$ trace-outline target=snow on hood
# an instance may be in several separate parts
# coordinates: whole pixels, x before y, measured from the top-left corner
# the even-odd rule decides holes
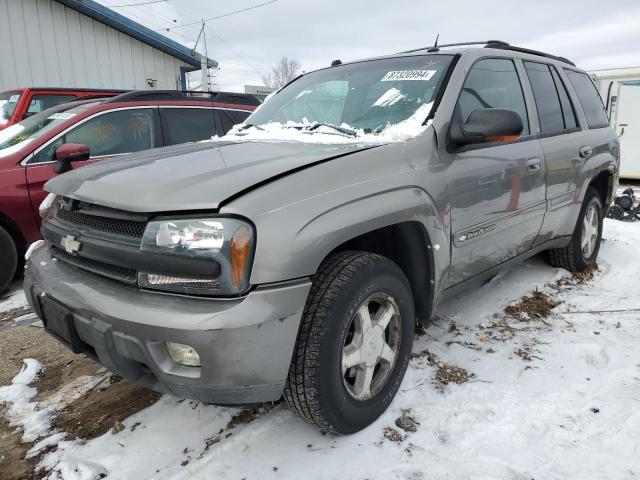
[[[430,125],[432,121],[425,122],[433,106],[433,102],[421,106],[411,117],[397,124],[390,125],[379,134],[366,133],[361,129],[356,129],[347,124],[339,125],[343,129],[353,130],[356,135],[346,135],[329,126],[321,126],[313,131],[307,129],[315,123],[304,119],[302,123],[294,122],[288,122],[284,124],[277,122],[248,127],[244,123],[236,125],[223,137],[213,137],[212,141],[279,141],[324,144],[359,143],[375,143],[375,144],[407,141],[423,133]],[[397,94],[390,90],[377,101],[385,103],[397,101]]]

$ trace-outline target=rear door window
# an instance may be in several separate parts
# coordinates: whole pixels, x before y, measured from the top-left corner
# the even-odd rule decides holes
[[[234,125],[238,124],[243,123],[246,118],[250,115],[248,112],[231,110],[218,109],[216,110],[219,119],[219,123],[221,130],[219,133],[220,136],[225,135]]]
[[[586,117],[589,128],[600,128],[608,126],[609,122],[606,114],[602,100],[595,86],[591,80],[585,73],[579,72],[573,70],[565,69],[565,72],[575,90]]]
[[[161,108],[161,115],[165,145],[171,145],[204,140],[209,139],[216,134],[215,121],[214,113],[212,108]]]
[[[565,126],[565,129],[572,129],[577,127],[577,122],[572,104],[569,98],[567,90],[556,69],[554,66],[550,66],[552,74],[559,96],[561,104]]]
[[[42,94],[34,94],[31,98],[27,111],[23,118],[27,118],[37,113],[39,113],[49,108],[78,99],[75,95],[64,95]]]
[[[559,96],[555,83],[548,65],[536,62],[525,61],[524,64],[532,87],[539,119],[540,127],[542,133],[555,133],[563,131],[566,128]]]

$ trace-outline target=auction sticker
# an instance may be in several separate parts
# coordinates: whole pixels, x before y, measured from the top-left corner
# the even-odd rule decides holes
[[[383,77],[381,81],[428,81],[436,74],[437,70],[406,70],[404,71],[390,71]]]
[[[55,113],[49,116],[48,119],[55,120],[66,120],[71,118],[75,116],[76,115],[72,113],[68,113],[60,112],[59,113]]]
[[[10,103],[15,103],[19,101],[20,95],[11,95],[8,101]]]

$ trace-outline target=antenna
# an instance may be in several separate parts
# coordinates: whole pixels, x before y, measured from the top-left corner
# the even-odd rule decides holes
[[[439,37],[439,32],[437,35],[433,46],[427,49],[427,52],[434,52],[439,51],[438,43]]]

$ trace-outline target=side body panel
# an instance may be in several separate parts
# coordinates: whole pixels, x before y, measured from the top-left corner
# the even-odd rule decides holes
[[[452,286],[498,265],[530,249],[538,234],[545,212],[545,186],[543,154],[538,141],[534,135],[524,136],[520,141],[496,145],[487,144],[460,149],[446,147],[447,138],[458,97],[468,74],[478,60],[500,58],[513,59],[522,86],[531,128],[535,123],[532,101],[526,85],[522,80],[523,73],[518,60],[511,52],[489,52],[481,50],[474,50],[463,55],[450,82],[434,119],[434,126],[437,132],[440,157],[447,166],[445,179],[448,183],[451,206],[451,269],[448,286]],[[528,162],[537,162],[537,169],[531,170]]]
[[[4,221],[9,223],[15,228],[21,232],[24,240],[28,243],[33,241],[39,238],[38,225],[35,220],[29,200],[29,194],[25,174],[25,167],[18,164],[18,157],[16,155],[0,160],[0,225],[4,216]],[[23,247],[19,244],[19,248]]]
[[[536,246],[552,239],[572,235],[574,230],[586,191],[591,181],[603,172],[617,176],[619,167],[619,142],[611,127],[589,129],[586,118],[578,97],[561,64],[556,64],[560,76],[566,88],[575,112],[579,131],[540,139],[547,166],[547,214],[538,238]],[[590,148],[593,152],[585,158],[580,155],[581,148]]]
[[[418,222],[427,232],[429,244],[424,248],[432,248],[435,268],[432,276],[436,292],[443,288],[449,265],[449,239],[447,191],[446,183],[441,181],[442,166],[437,155],[433,130],[429,127],[426,132],[411,141],[386,145],[345,156],[281,178],[234,200],[220,209],[222,214],[241,214],[254,221],[258,233],[256,253],[251,278],[251,284],[264,284],[313,275],[324,258],[334,249],[348,240],[380,228],[403,222]],[[417,268],[429,268],[426,264]]]

